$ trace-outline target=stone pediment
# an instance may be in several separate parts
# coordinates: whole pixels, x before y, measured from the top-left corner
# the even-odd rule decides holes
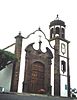
[[[53,56],[52,52],[47,46],[46,48],[46,52],[42,52],[42,50],[38,50],[40,49],[36,50],[34,49],[33,46],[35,43],[32,43],[28,45],[25,50],[27,54],[28,52],[29,55],[33,55],[45,57],[50,57],[52,60]]]

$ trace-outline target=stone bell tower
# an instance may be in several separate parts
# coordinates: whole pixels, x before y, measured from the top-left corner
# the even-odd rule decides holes
[[[54,42],[54,96],[63,96],[67,97],[70,96],[70,79],[69,64],[69,41],[65,39],[65,22],[61,20],[59,20],[58,14],[56,18],[54,21],[50,22],[49,28],[50,30],[50,37],[51,45],[53,40]]]

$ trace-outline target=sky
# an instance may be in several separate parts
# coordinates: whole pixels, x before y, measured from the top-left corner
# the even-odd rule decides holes
[[[2,49],[6,47],[15,42],[15,38],[14,38],[20,31],[22,34],[22,36],[26,37],[26,36],[34,31],[39,27],[43,30],[47,37],[48,39],[49,37],[49,26],[50,22],[54,20],[55,19],[57,14],[59,15],[59,19],[64,21],[66,25],[66,30],[65,34],[66,39],[70,41],[69,53],[70,55],[70,65],[71,83],[71,87],[73,88],[77,88],[77,77],[76,79],[77,73],[77,63],[76,65],[77,59],[77,44],[76,46],[77,40],[77,15],[76,11],[77,7],[77,1],[75,0],[0,0],[0,49]],[[24,49],[28,43],[36,40],[37,42],[37,39],[32,36],[28,41],[26,40],[23,41],[25,46],[24,45]],[[37,36],[37,37],[39,41],[39,36]]]

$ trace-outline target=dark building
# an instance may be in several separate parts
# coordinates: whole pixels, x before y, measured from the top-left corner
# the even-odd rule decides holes
[[[34,43],[31,44],[26,47],[25,52],[26,50],[25,63],[25,70],[24,79],[23,88],[23,92],[36,93],[49,93],[50,91],[49,86],[50,88],[51,73],[51,62],[52,64],[51,60],[53,57],[52,53],[48,47],[45,49],[47,50],[46,53],[43,53],[41,50],[41,43],[43,42],[39,41],[39,49],[37,50],[34,49],[33,46]]]

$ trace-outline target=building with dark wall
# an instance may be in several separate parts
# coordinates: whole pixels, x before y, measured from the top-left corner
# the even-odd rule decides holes
[[[51,74],[51,62],[52,64],[51,60],[53,57],[51,50],[47,47],[46,50],[47,50],[46,53],[43,53],[41,50],[41,43],[43,42],[39,41],[39,49],[37,50],[34,49],[33,46],[34,43],[31,44],[26,47],[25,52],[26,50],[25,63],[25,70],[24,77],[23,88],[23,92],[34,93],[43,93],[45,94],[50,92],[50,88]]]

